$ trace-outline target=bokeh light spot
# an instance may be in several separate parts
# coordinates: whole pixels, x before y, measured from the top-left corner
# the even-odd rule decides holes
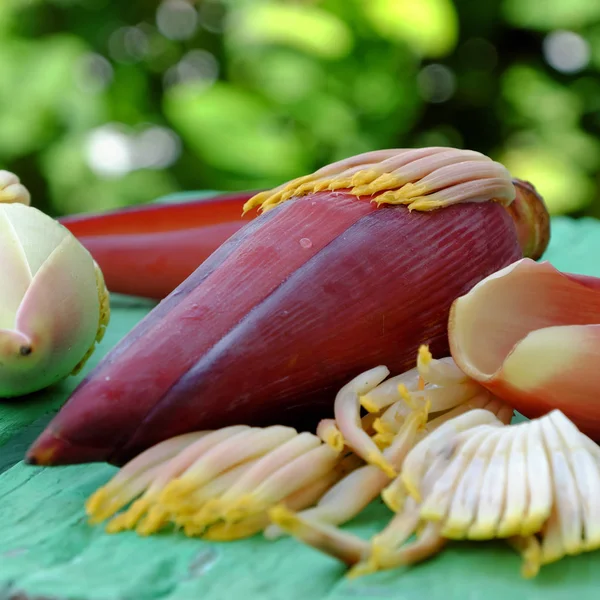
[[[554,149],[548,147],[539,141],[537,143],[511,148],[500,157],[500,161],[507,167],[513,176],[533,182],[536,188],[543,197],[551,214],[555,215],[566,213],[584,208],[592,200],[594,191],[593,185],[582,170],[565,156],[560,148]]]
[[[156,20],[157,27],[161,34],[170,39],[175,40],[185,40],[191,38],[196,32],[198,25],[198,15],[194,6],[184,0],[164,0],[157,9]]]
[[[179,137],[171,129],[157,126],[150,126],[133,139],[133,146],[134,166],[138,169],[142,168],[159,169],[167,168],[176,162],[181,152],[181,142]]]
[[[279,120],[268,104],[252,93],[224,82],[218,82],[199,94],[195,84],[170,87],[165,95],[165,112],[170,122],[181,133],[187,145],[193,148],[196,154],[209,165],[247,178],[248,186],[266,184],[267,179],[272,184],[300,175],[308,170],[306,161],[307,149],[302,140],[297,138],[295,132]]]
[[[181,152],[181,140],[170,128],[152,125],[147,125],[137,132],[119,123],[110,123],[92,130],[88,135],[85,146],[85,157],[90,168],[99,176],[106,178],[119,178],[133,171],[144,169],[163,169],[169,167],[177,161]]]
[[[544,39],[543,46],[544,56],[549,65],[558,71],[565,73],[574,73],[582,70],[588,65],[591,53],[588,42],[581,36],[573,32],[560,30],[551,33]]]
[[[456,87],[456,79],[454,73],[446,66],[439,64],[430,64],[423,68],[419,73],[417,77],[417,81],[419,92],[424,100],[431,103],[443,103],[450,99],[454,94]]]
[[[277,44],[285,45],[322,58],[338,59],[347,55],[352,49],[354,40],[352,32],[345,22],[332,13],[315,6],[288,4],[250,3],[243,8],[233,12],[228,22],[228,33],[231,40],[240,45],[254,45]]]
[[[362,7],[373,28],[383,37],[393,41],[401,41],[407,43],[415,52],[424,56],[434,58],[447,55],[455,46],[458,38],[458,18],[452,0],[362,0]]]
[[[208,88],[217,80],[219,72],[219,66],[216,58],[209,52],[204,50],[196,49],[189,52],[175,65],[168,70],[165,74],[164,83],[166,87],[179,84],[192,83],[196,84],[196,89]]]
[[[87,161],[90,167],[97,175],[107,177],[120,177],[133,170],[133,161],[132,150],[129,137],[122,127],[117,124],[108,124],[95,129],[90,133],[86,142],[85,152]]]
[[[326,84],[326,75],[318,63],[307,56],[286,48],[280,48],[264,53],[260,61],[249,60],[245,57],[240,57],[238,61],[230,63],[230,73],[237,72],[240,78],[250,80],[267,96],[282,104],[289,104],[298,102],[306,99],[313,94],[322,86]]]
[[[221,33],[224,29],[224,23],[226,15],[226,10],[222,3],[216,0],[204,0],[199,4],[198,11],[198,15],[200,26],[204,29],[212,33]]]
[[[79,87],[86,92],[95,93],[99,93],[109,86],[113,78],[113,68],[110,62],[106,58],[99,54],[95,53],[87,53],[79,60],[76,70],[76,80]]]
[[[516,64],[508,68],[502,76],[502,94],[519,115],[541,125],[545,128],[549,125],[556,127],[574,126],[579,120],[583,102],[568,88],[561,85],[545,74],[529,66]]]
[[[504,14],[508,22],[520,27],[537,29],[543,31],[550,31],[558,28],[571,29],[581,28],[589,24],[597,24],[600,18],[600,3],[596,0],[503,0],[502,6]]]
[[[122,27],[113,32],[109,39],[108,43],[110,56],[117,62],[130,63],[138,62],[146,56],[149,50],[149,42],[146,34],[140,27]]]

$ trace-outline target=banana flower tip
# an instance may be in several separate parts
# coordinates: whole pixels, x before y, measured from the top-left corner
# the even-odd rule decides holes
[[[90,462],[100,462],[106,460],[106,453],[101,449],[77,445],[55,433],[47,428],[28,451],[25,458],[25,463],[30,465],[41,466],[59,465],[78,464]]]

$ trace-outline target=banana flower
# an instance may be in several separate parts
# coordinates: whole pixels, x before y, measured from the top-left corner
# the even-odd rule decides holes
[[[540,257],[549,238],[548,217],[542,200],[531,187],[513,179],[504,166],[475,151],[436,147],[415,149],[389,149],[351,157],[252,198],[244,205],[247,212],[259,207],[261,213],[230,238],[121,342],[79,387],[27,453],[29,462],[50,465],[105,461],[121,465],[161,441],[195,431],[245,424],[250,426],[287,425],[297,428],[312,428],[330,411],[334,393],[352,378],[379,363],[400,374],[414,363],[414,353],[421,343],[428,343],[437,355],[447,355],[447,326],[450,304],[480,280],[524,256]],[[393,468],[371,447],[361,447],[368,462]],[[349,421],[355,420],[356,413],[341,411]]]

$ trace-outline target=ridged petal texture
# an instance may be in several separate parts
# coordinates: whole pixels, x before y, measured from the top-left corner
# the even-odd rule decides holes
[[[0,208],[0,397],[20,396],[43,388],[65,377],[75,369],[93,348],[96,340],[104,331],[108,318],[107,294],[100,273],[89,254],[65,228],[35,209],[21,204],[2,204]]]
[[[349,379],[375,364],[386,364],[397,373],[412,365],[415,351],[423,341],[429,343],[435,353],[447,353],[446,327],[450,303],[480,280],[522,256],[513,222],[505,208],[496,202],[459,204],[435,212],[411,212],[404,206],[380,206],[342,192],[318,192],[282,204],[253,221],[229,240],[140,324],[81,385],[27,455],[32,462],[51,464],[107,460],[121,464],[158,442],[191,431],[245,423],[252,425],[285,424],[310,425],[330,410],[337,390]]]
[[[548,263],[536,263],[528,259],[523,259],[484,280],[453,304],[449,326],[449,337],[452,354],[459,366],[469,375],[528,417],[538,417],[557,407],[564,412],[582,431],[596,440],[600,440],[600,369],[600,279],[561,273]]]

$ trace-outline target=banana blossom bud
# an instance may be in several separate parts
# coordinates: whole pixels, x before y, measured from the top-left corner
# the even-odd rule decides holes
[[[0,397],[4,398],[24,395],[44,388],[79,370],[93,351],[96,343],[102,338],[109,318],[109,300],[101,272],[87,251],[64,227],[38,210],[26,205],[30,196],[15,177],[0,171]],[[19,203],[1,203],[4,197]]]
[[[260,206],[263,213],[232,237],[122,341],[89,378],[79,386],[65,406],[29,450],[27,458],[31,463],[50,465],[106,460],[121,465],[158,442],[187,433],[242,423],[256,426],[276,423],[300,428],[313,427],[332,403],[331,390],[339,389],[355,375],[380,364],[400,374],[413,364],[415,348],[426,341],[439,356],[447,353],[447,327],[450,304],[480,280],[522,257],[524,248],[532,257],[542,253],[548,238],[547,215],[542,201],[531,188],[515,183],[504,166],[479,153],[449,148],[389,149],[352,157],[248,200],[246,210]],[[365,438],[360,456],[393,474],[393,468]],[[349,390],[340,413],[346,424],[356,423],[356,411],[351,408],[358,390]],[[348,442],[360,444],[358,436]]]

